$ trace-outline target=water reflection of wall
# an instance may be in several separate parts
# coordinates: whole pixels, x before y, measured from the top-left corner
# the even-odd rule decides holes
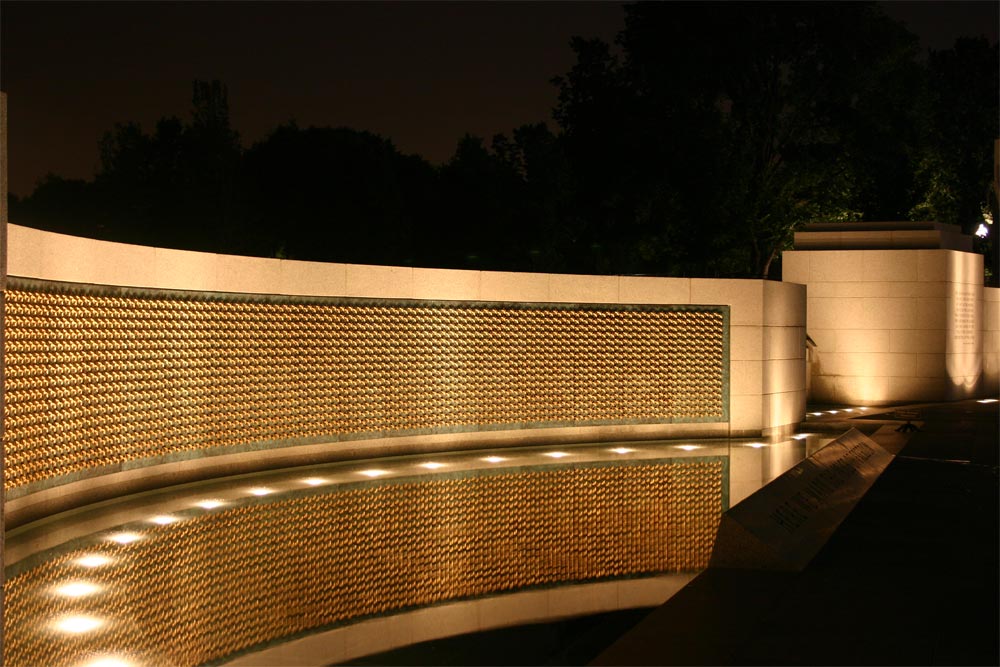
[[[275,641],[361,619],[446,602],[563,584],[695,571],[706,567],[727,494],[727,459],[718,455],[535,466],[496,470],[397,477],[391,480],[307,488],[299,480],[252,489],[243,498],[189,505],[178,510],[84,536],[15,563],[6,584],[4,665],[74,665],[94,656],[119,656],[137,664],[202,664]],[[59,595],[61,585],[84,581],[89,592],[77,597]]]
[[[735,505],[829,443],[833,438],[827,435],[800,434],[794,437],[785,439],[773,438],[766,441],[733,441],[730,450],[730,506]]]

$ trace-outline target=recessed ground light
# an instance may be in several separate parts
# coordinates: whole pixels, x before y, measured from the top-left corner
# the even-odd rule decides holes
[[[846,408],[845,407],[844,412],[852,412],[855,410],[850,408]]]
[[[838,414],[838,411],[836,410],[832,410],[828,411],[828,414]]]
[[[359,471],[358,473],[367,477],[374,478],[389,474],[389,471],[380,469],[368,469]]]
[[[108,539],[119,544],[126,545],[142,539],[139,534],[132,532],[121,532],[109,536]]]
[[[99,592],[101,587],[91,582],[83,581],[70,581],[55,587],[54,592],[60,596],[74,598],[84,597]]]
[[[81,664],[80,667],[133,667],[134,663],[125,659],[114,656],[99,656],[86,663]]]
[[[633,449],[624,447],[618,447],[616,448],[609,449],[609,451],[618,454],[624,454],[633,453],[637,450]]]
[[[225,504],[222,500],[216,499],[206,499],[196,503],[196,507],[197,506],[203,509],[209,510],[217,508]]]
[[[309,486],[319,486],[328,483],[328,480],[321,478],[315,477],[311,477],[300,480],[305,484]]]
[[[248,490],[251,495],[259,497],[265,496],[274,493],[273,489],[266,487],[255,487]]]
[[[544,456],[557,459],[569,456],[570,454],[560,451],[556,451],[552,452],[548,452],[544,453]]]
[[[420,467],[430,470],[434,470],[439,469],[445,467],[445,464],[437,462],[427,462],[419,464],[419,468]]]
[[[62,632],[74,634],[80,634],[92,631],[104,624],[103,620],[97,617],[82,615],[67,615],[56,619],[53,623],[54,628]]]
[[[178,517],[170,515],[158,515],[151,518],[150,521],[151,522],[158,525],[168,525],[179,521]]]
[[[498,456],[489,456],[481,458],[481,460],[486,462],[493,463],[499,463],[508,460],[506,458]]]
[[[78,565],[89,568],[97,568],[108,564],[112,562],[111,558],[101,554],[89,554],[77,558],[74,562]]]

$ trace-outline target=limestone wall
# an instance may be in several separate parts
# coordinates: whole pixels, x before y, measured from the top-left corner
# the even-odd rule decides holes
[[[983,393],[988,396],[995,396],[1000,395],[1000,288],[986,287],[983,291]]]
[[[8,225],[8,338],[10,351],[5,442],[8,498],[29,493],[39,503],[57,502],[73,489],[94,495],[181,481],[195,469],[203,476],[334,458],[517,443],[756,434],[789,428],[803,417],[805,398],[803,287],[766,281],[678,279],[463,271],[318,263],[228,256],[102,242]]]
[[[982,255],[945,249],[853,250],[786,251],[783,255],[783,280],[808,286],[807,332],[816,344],[811,362],[811,402],[842,404],[881,404],[962,399],[977,396],[984,392],[984,304]],[[996,317],[990,305],[986,317]]]

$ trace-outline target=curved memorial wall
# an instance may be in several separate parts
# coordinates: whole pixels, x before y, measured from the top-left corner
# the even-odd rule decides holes
[[[225,256],[102,242],[9,225],[5,314],[4,474],[8,527],[78,504],[166,484],[291,464],[397,453],[541,442],[761,434],[799,422],[805,409],[804,294],[800,286],[758,281],[499,273],[330,264]]]
[[[597,424],[726,422],[728,405],[726,306],[622,306],[404,301],[178,293],[10,279],[6,296],[6,488],[29,490],[123,468],[131,464],[308,442],[335,442],[362,437]]]
[[[101,242],[8,225],[5,247],[3,425],[5,556],[5,664],[82,664],[112,647],[131,664],[198,664],[229,659],[275,661],[285,646],[316,637],[319,655],[361,656],[358,646],[330,653],[330,641],[360,642],[370,624],[385,618],[387,634],[369,644],[382,647],[499,625],[657,603],[634,584],[652,577],[683,577],[706,566],[716,528],[735,483],[727,437],[785,433],[803,419],[805,403],[805,292],[801,286],[762,281],[502,273],[330,264],[226,256]],[[428,452],[479,462],[367,480],[367,470],[353,470],[331,487],[285,481],[266,491],[237,489],[153,512],[150,498],[258,475],[379,458],[387,470]],[[525,453],[530,445],[625,441],[647,441],[641,449],[593,445],[594,455]],[[429,636],[414,625],[421,613],[452,615]]]

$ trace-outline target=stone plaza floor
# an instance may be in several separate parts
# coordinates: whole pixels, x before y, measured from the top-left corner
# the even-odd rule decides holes
[[[1000,665],[1000,628],[998,453],[1000,449],[1000,403],[964,402],[911,406],[864,417],[865,422],[913,416],[918,429],[900,442],[894,428],[885,428],[871,437],[892,450],[903,445],[896,457],[804,571],[796,573],[709,569],[629,631],[590,664],[837,665]]]
[[[797,573],[709,568],[665,604],[652,610],[634,610],[460,636],[361,658],[353,664],[378,665],[430,664],[531,665],[1000,665],[1000,628],[998,452],[1000,448],[1000,403],[963,402],[852,411],[813,408],[803,429],[832,433],[857,427],[897,456],[805,570]],[[908,434],[895,430],[910,417],[919,430]]]

